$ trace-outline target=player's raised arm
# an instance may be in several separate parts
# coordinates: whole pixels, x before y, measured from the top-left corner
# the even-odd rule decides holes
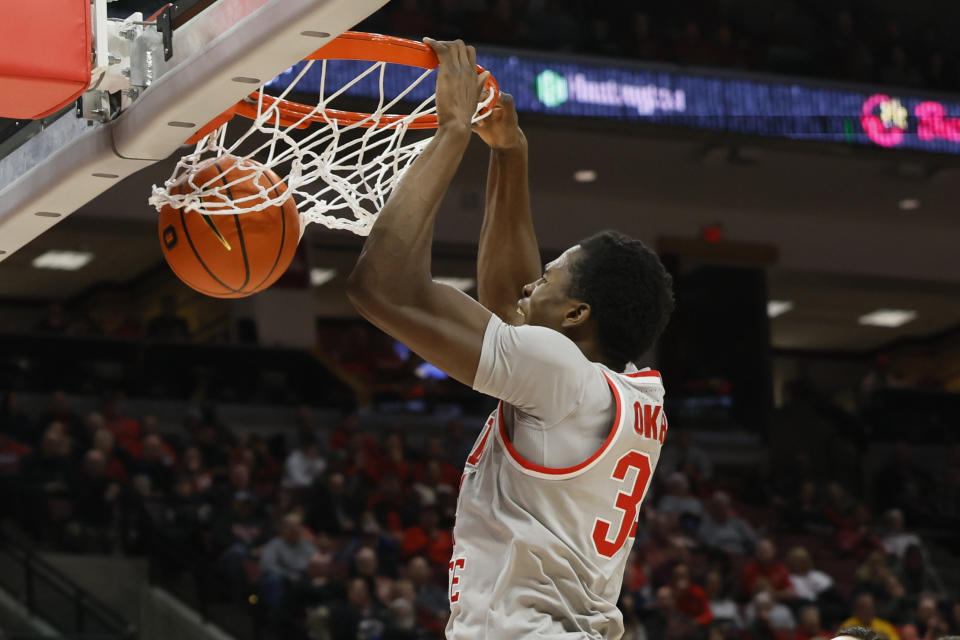
[[[474,130],[491,148],[486,195],[486,206],[479,244],[478,259],[478,296],[481,303],[509,324],[522,324],[522,319],[517,310],[517,301],[522,295],[522,287],[540,278],[542,265],[531,213],[528,180],[528,151],[526,138],[520,128],[512,96],[501,92],[500,100],[488,117],[478,123]]]
[[[372,228],[347,285],[348,296],[360,314],[387,333],[403,342],[419,355],[459,381],[472,386],[479,362],[485,330],[491,318],[491,312],[456,288],[434,282],[431,276],[431,252],[435,215],[461,160],[471,135],[470,123],[477,106],[485,74],[476,75],[476,51],[460,42],[438,42],[427,39],[426,43],[432,47],[439,58],[436,99],[439,127],[435,136],[399,182]]]

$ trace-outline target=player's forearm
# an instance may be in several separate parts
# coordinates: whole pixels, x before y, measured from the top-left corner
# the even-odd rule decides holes
[[[437,133],[401,180],[377,218],[364,245],[360,256],[348,282],[348,290],[353,297],[370,292],[404,301],[416,294],[417,290],[430,283],[430,258],[435,216],[469,142],[470,130],[464,126],[456,124],[448,126],[441,126]]]
[[[480,237],[478,256],[478,295],[480,303],[509,323],[516,318],[515,307],[523,286],[539,277],[541,269],[541,261],[530,208],[526,142],[523,138],[521,145],[515,149],[505,150],[491,149],[486,197],[486,209]]]

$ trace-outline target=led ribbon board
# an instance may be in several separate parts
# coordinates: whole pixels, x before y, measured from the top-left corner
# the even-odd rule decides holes
[[[960,102],[910,95],[897,90],[833,85],[736,75],[609,62],[578,61],[487,49],[477,57],[480,64],[492,70],[502,88],[513,95],[519,111],[561,116],[599,118],[793,139],[837,142],[942,153],[960,153]],[[335,87],[351,79],[371,63],[350,61],[331,61],[326,69],[326,87]],[[372,98],[380,95],[378,72],[371,73],[345,95]],[[410,69],[410,75],[391,69],[384,79],[388,93],[400,93],[419,71]],[[316,63],[298,83],[298,90],[320,92],[321,65]],[[277,77],[267,86],[282,91],[302,68],[299,64]],[[409,101],[421,101],[433,93],[433,76],[408,94]]]

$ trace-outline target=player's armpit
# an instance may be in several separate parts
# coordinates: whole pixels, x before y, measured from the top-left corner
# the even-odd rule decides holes
[[[486,332],[483,357],[475,376],[473,389],[505,401],[539,420],[545,429],[551,427],[571,412],[581,400],[585,386],[592,379],[596,381],[596,372],[588,366],[589,362],[577,346],[567,337],[549,328],[536,326],[513,326],[492,320]]]
[[[348,285],[348,296],[360,314],[382,330],[403,343],[425,360],[462,383],[472,386],[477,372],[486,328],[490,320],[491,312],[465,293],[449,285],[430,281],[408,298],[403,299],[391,296],[389,291],[372,283],[364,284],[353,279]]]

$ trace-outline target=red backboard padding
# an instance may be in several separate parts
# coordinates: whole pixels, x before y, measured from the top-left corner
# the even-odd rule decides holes
[[[55,112],[78,98],[86,89],[90,82],[92,37],[91,32],[91,5],[89,0],[34,0],[4,3],[3,15],[0,19],[0,117],[8,118],[37,119]]]

